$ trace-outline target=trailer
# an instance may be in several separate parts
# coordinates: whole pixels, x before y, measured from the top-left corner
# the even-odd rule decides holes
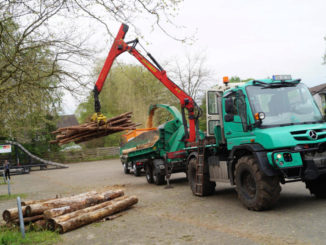
[[[185,136],[182,121],[182,116],[176,107],[162,104],[150,105],[146,128],[133,130],[124,135],[123,136],[125,144],[120,149],[120,158],[124,168],[124,172],[129,173],[131,169],[135,176],[140,176],[141,169],[144,169],[146,174],[146,179],[148,183],[154,183],[158,185],[164,184],[166,176],[170,176],[172,173],[187,172],[186,165],[186,157],[185,144],[183,140]],[[172,119],[157,127],[153,127],[153,120],[155,111],[160,108],[166,110],[172,117]]]

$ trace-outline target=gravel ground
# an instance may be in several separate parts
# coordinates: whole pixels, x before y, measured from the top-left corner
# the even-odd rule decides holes
[[[293,183],[282,186],[281,199],[273,210],[261,212],[249,211],[243,207],[237,198],[234,188],[227,184],[217,184],[215,195],[203,198],[193,196],[183,174],[174,175],[172,181],[173,189],[166,189],[162,186],[148,185],[144,176],[138,177],[131,175],[124,175],[120,160],[108,160],[103,161],[70,164],[68,169],[63,169],[44,171],[34,171],[27,175],[13,176],[12,193],[25,193],[28,199],[50,198],[59,195],[75,194],[90,190],[98,190],[105,187],[115,185],[122,186],[125,190],[126,195],[136,195],[139,199],[139,203],[119,217],[114,220],[92,224],[62,235],[63,240],[60,244],[183,244],[322,244],[326,244],[326,200],[317,200],[309,194],[302,183]],[[15,200],[0,201],[0,210],[14,206]],[[5,185],[0,185],[0,194],[5,194],[7,190]]]

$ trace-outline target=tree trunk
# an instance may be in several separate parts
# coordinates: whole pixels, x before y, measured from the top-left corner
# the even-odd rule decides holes
[[[77,210],[83,209],[90,206],[91,206],[97,203],[87,202],[85,203],[79,203],[73,204],[69,206],[65,206],[57,208],[55,208],[44,211],[44,215],[45,219],[49,219],[52,218],[68,213],[70,213]],[[124,195],[124,192],[121,190],[118,190],[114,191],[109,191],[104,193],[104,195],[102,192],[103,198],[104,196],[103,201],[111,200],[113,199]]]
[[[138,198],[134,196],[130,196],[132,197],[126,197],[121,200],[120,199],[120,198],[113,200],[110,205],[104,207],[93,211],[91,212],[84,213],[76,217],[66,220],[68,221],[57,223],[56,226],[60,233],[64,233],[68,231],[70,231],[82,226],[93,222],[101,219],[108,216],[126,209],[131,206],[137,203],[138,202]]]

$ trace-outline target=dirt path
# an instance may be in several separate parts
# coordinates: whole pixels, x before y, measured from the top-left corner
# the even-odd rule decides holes
[[[218,184],[215,195],[203,198],[193,196],[183,174],[174,175],[172,183],[174,189],[164,189],[164,187],[147,184],[144,176],[138,177],[123,174],[123,170],[119,160],[111,160],[86,163],[71,164],[69,169],[32,172],[28,175],[13,176],[12,193],[26,193],[28,198],[32,199],[53,197],[57,194],[65,195],[115,185],[124,186],[126,194],[139,196],[139,203],[133,208],[115,220],[92,224],[63,235],[64,244],[200,244],[325,244],[326,234],[325,230],[326,220],[326,200],[317,200],[310,196],[302,183],[294,183],[283,186],[280,201],[274,210],[262,212],[254,212],[246,210],[237,199],[235,189],[226,184]],[[0,202],[0,211],[15,204],[15,200]],[[0,194],[6,193],[6,186],[0,185]]]

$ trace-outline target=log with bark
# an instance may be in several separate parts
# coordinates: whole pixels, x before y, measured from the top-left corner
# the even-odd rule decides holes
[[[129,197],[121,198],[112,200],[110,204],[102,208],[87,212],[75,217],[69,219],[65,221],[58,222],[56,223],[56,227],[59,231],[60,233],[64,233],[75,229],[87,224],[103,219],[103,218],[114,214],[124,210],[130,207],[138,202],[138,198],[134,196]]]
[[[53,218],[48,219],[48,229],[53,230],[54,230],[57,228],[57,224],[79,216],[86,213],[92,212],[99,209],[103,208],[112,204],[113,204],[113,200],[105,202],[86,208],[82,209]],[[115,202],[123,200],[127,198],[126,196],[124,196],[114,199]]]
[[[128,112],[109,119],[105,122],[101,121],[98,123],[94,122],[90,122],[79,125],[61,128],[51,133],[56,135],[56,140],[51,141],[51,143],[57,143],[60,145],[67,144],[71,142],[79,143],[93,139],[105,136],[126,130],[132,130],[136,129],[137,124],[133,123],[131,120],[132,112]]]
[[[24,222],[24,224],[28,224],[39,220],[41,220],[45,217],[42,215],[37,215],[35,216],[29,217],[25,217],[23,218]],[[17,219],[16,219],[9,221],[11,223],[15,225],[19,225],[20,222],[18,217]]]
[[[32,216],[42,214],[47,210],[50,209],[58,208],[66,206],[82,205],[86,206],[90,206],[108,200],[113,196],[118,195],[123,195],[123,191],[121,190],[109,190],[109,191],[98,193],[95,191],[84,193],[74,196],[66,197],[48,201],[40,203],[33,204],[26,206],[26,216]]]
[[[3,216],[3,220],[7,222],[8,222],[17,218],[18,218],[18,208],[12,208],[4,210],[2,216]],[[22,209],[23,216],[25,216],[26,212],[26,206],[23,206]]]
[[[44,211],[44,217],[45,219],[49,219],[68,213],[81,209],[83,209],[92,205],[96,204],[97,203],[84,202],[82,203],[75,203],[71,205],[57,208],[49,209]],[[113,199],[124,195],[124,192],[121,190],[117,190],[113,191],[108,191],[103,194],[102,192],[103,197],[103,201],[111,200]],[[102,197],[101,200],[99,201],[102,201]]]

